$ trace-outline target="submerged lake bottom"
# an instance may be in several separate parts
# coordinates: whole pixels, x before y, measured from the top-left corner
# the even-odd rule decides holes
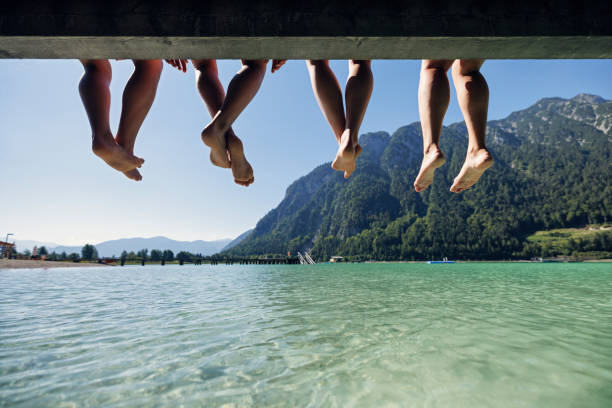
[[[163,266],[29,270],[0,270],[0,406],[35,407],[107,406],[112,407],[151,406],[294,406],[553,407],[612,407],[612,264],[461,263],[448,265],[394,264],[203,266]]]

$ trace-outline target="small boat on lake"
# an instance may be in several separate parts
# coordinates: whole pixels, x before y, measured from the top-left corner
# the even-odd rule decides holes
[[[432,261],[427,261],[427,264],[453,264],[457,262],[455,261],[449,261],[447,257],[444,257],[443,260],[438,261],[430,260]]]

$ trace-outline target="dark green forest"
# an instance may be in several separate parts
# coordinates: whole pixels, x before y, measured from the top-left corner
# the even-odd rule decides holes
[[[239,256],[294,253],[311,249],[314,259],[325,260],[335,254],[358,260],[420,260],[445,257],[456,259],[512,259],[559,255],[535,242],[525,239],[535,231],[609,223],[612,219],[612,196],[610,158],[612,146],[612,102],[593,95],[579,95],[571,99],[551,98],[543,99],[527,109],[513,113],[504,119],[488,122],[487,145],[496,162],[474,187],[460,194],[451,193],[449,189],[464,160],[468,134],[462,122],[444,128],[440,145],[448,161],[437,171],[433,185],[420,194],[415,192],[412,185],[420,166],[422,147],[420,124],[414,123],[400,128],[391,135],[385,132],[363,134],[360,139],[364,152],[358,161],[358,169],[349,180],[331,169],[329,163],[323,164],[289,186],[281,203],[262,218],[247,238],[224,254]],[[588,238],[563,251],[608,253],[612,251],[612,232],[604,231],[593,238]]]

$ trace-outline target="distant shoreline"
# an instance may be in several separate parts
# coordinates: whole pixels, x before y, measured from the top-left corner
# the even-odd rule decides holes
[[[29,269],[71,268],[76,267],[91,267],[114,266],[120,265],[110,265],[102,263],[92,262],[75,262],[53,261],[31,260],[0,259],[0,270]],[[457,260],[456,263],[539,263],[526,260],[471,260],[469,261]],[[382,264],[380,263],[395,264],[403,263],[408,264],[423,264],[428,261],[362,261],[361,263]],[[577,263],[612,263],[612,259],[602,259],[598,260],[586,260]],[[126,263],[126,266],[139,266],[141,263]],[[159,265],[159,263],[153,262],[147,262],[146,265]],[[178,265],[178,262],[168,262],[167,265]],[[350,264],[354,262],[340,262],[339,265]],[[322,262],[320,264],[332,264],[334,263]],[[552,262],[555,263],[568,263],[566,262]],[[192,263],[186,263],[187,266]],[[223,262],[218,263],[223,265]]]
[[[103,264],[88,262],[72,262],[54,261],[32,260],[6,259],[0,259],[0,269],[42,269],[55,268],[78,267],[108,266]]]

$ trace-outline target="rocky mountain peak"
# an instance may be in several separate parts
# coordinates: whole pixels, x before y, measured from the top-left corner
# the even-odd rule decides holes
[[[594,104],[598,104],[606,102],[606,100],[605,99],[601,97],[596,95],[583,93],[584,94],[579,94],[572,98],[571,100],[576,102],[583,103]]]

